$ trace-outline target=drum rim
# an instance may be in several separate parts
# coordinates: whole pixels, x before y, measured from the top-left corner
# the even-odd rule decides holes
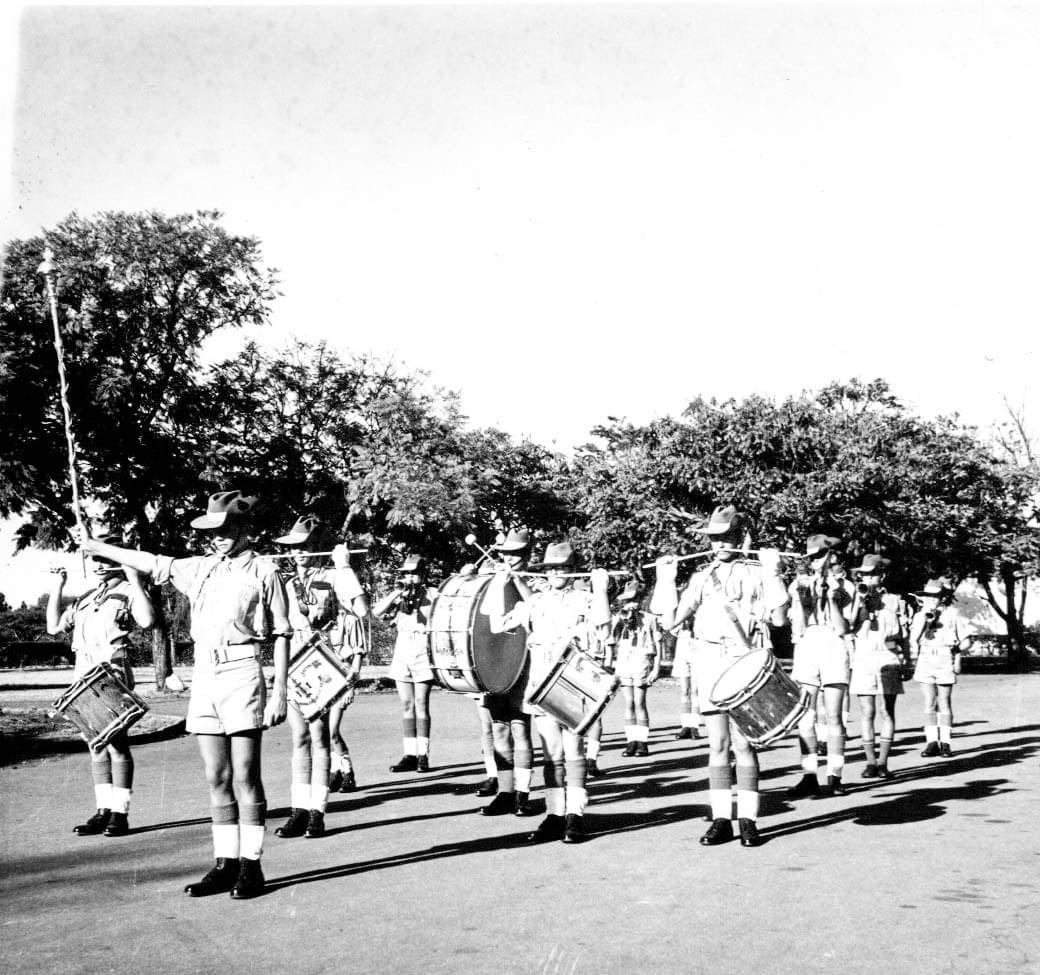
[[[778,658],[767,648],[751,650],[735,659],[717,679],[710,692],[709,697],[713,704],[721,710],[729,710],[735,707],[752,696],[767,683],[772,674],[777,670],[779,663]],[[716,689],[730,671],[738,666],[750,656],[756,656],[766,654],[766,666],[761,668],[750,683],[746,683],[739,691],[731,693],[729,697],[722,699],[716,698]]]

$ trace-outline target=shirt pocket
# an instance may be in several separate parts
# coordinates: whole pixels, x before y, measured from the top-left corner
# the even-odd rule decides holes
[[[262,637],[264,630],[260,584],[243,580],[237,587],[233,597],[234,613],[229,622],[229,643],[243,642],[243,638],[248,642]]]

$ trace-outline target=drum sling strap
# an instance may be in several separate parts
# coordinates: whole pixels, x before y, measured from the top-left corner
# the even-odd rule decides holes
[[[730,604],[719,579],[716,574],[718,567],[713,567],[709,574],[709,579],[714,591],[719,598],[722,608],[732,627],[740,643],[749,651],[754,649],[735,611]]]

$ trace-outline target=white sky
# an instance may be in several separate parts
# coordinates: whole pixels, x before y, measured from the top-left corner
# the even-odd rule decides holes
[[[694,395],[788,394],[855,375],[887,378],[903,399],[926,414],[955,411],[983,426],[1000,417],[1002,393],[1040,424],[1036,336],[1040,242],[1040,4],[630,4],[499,5],[27,8],[2,23],[11,181],[3,239],[35,234],[72,211],[221,209],[228,229],[257,236],[283,284],[266,340],[329,337],[341,348],[390,356],[458,392],[472,420],[569,449],[610,414],[640,421],[679,412]]]

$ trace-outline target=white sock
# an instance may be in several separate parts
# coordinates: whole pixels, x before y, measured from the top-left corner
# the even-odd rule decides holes
[[[214,857],[217,859],[222,858],[239,859],[240,843],[239,825],[235,823],[229,824],[212,824],[212,830]]]
[[[405,737],[403,740],[403,754],[406,756],[413,756],[418,754],[417,749],[417,738],[411,737]]]
[[[293,782],[291,785],[291,807],[294,809],[310,809],[311,787],[310,783]]]
[[[680,716],[681,727],[686,728],[697,728],[697,716],[692,713],[682,713]]]
[[[929,724],[924,726],[926,742],[938,742],[939,738],[938,725]]]
[[[112,811],[124,814],[128,814],[131,796],[131,790],[125,788],[112,786],[111,791],[111,806],[109,807]]]
[[[429,756],[430,741],[429,737],[421,736],[416,739],[417,747],[417,754],[421,756]]]
[[[327,786],[316,785],[312,784],[310,788],[310,796],[307,808],[325,813],[326,809],[329,792]]]
[[[255,860],[260,859],[262,853],[265,827],[260,825],[239,824],[239,834],[240,858]]]
[[[586,742],[586,757],[591,760],[595,761],[600,753],[601,747],[601,741],[593,739],[588,739]]]
[[[834,755],[828,754],[827,759],[827,772],[828,776],[841,777],[845,763],[844,755]]]
[[[342,756],[334,752],[330,752],[330,774],[339,771],[343,771]]]
[[[338,756],[340,770],[345,774],[352,772],[353,768],[350,755],[345,753]]]
[[[940,742],[949,744],[951,742],[952,734],[952,727],[949,725],[941,724],[937,726],[938,730],[938,737]]]
[[[818,758],[814,751],[812,754],[802,756],[801,761],[801,766],[804,774],[811,775],[816,775],[818,768]]]
[[[732,813],[732,793],[730,789],[709,789],[709,800],[713,819],[731,819]]]
[[[532,774],[532,769],[514,768],[514,775],[515,790],[520,792],[529,793],[531,784]]]
[[[112,787],[111,783],[95,783],[94,787],[97,809],[112,809]]]
[[[514,792],[514,773],[512,769],[503,769],[497,771],[498,789],[500,793],[505,792]]]
[[[555,787],[544,789],[545,794],[546,810],[548,815],[552,815],[561,816],[565,814],[565,792],[563,788]]]
[[[493,751],[490,755],[486,754],[484,756],[484,765],[487,778],[494,778],[498,772]]]
[[[565,790],[565,802],[566,814],[571,815],[583,815],[588,799],[586,787],[567,786]]]
[[[637,725],[633,727],[634,741],[644,743],[648,742],[650,730],[648,726],[642,725]]]
[[[759,810],[759,791],[754,791],[737,789],[737,817],[743,819],[757,819]]]
[[[635,733],[636,725],[624,725],[624,731],[626,742],[631,743],[635,741]]]

